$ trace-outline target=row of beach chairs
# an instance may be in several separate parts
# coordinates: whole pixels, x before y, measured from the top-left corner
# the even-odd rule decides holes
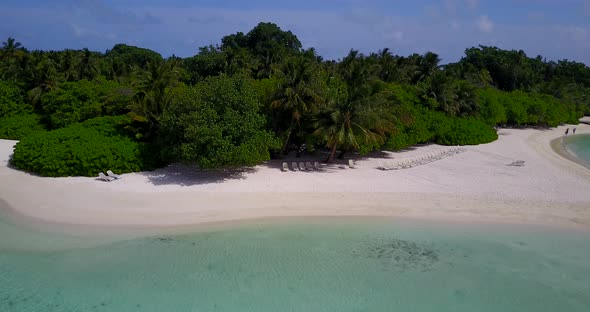
[[[432,152],[417,156],[406,159],[397,160],[397,161],[382,162],[377,168],[381,170],[395,170],[412,168],[417,166],[422,165],[454,155],[467,151],[465,148],[455,147],[447,150],[443,150]]]
[[[322,170],[320,163],[316,161],[312,164],[311,162],[293,162],[291,163],[291,167],[290,169],[287,162],[283,162],[281,170],[284,172],[286,172],[290,170],[295,171],[311,171],[315,170],[317,171]],[[351,159],[348,162],[348,167],[352,169],[356,168],[355,162]],[[342,169],[346,169],[346,165],[340,165],[339,168]]]
[[[97,181],[98,180],[106,182],[110,182],[119,179],[121,179],[121,176],[114,173],[110,170],[108,170],[106,175],[102,172],[101,171],[98,175]]]
[[[284,172],[286,172],[290,170],[295,171],[306,171],[321,170],[321,166],[320,165],[317,161],[312,164],[311,162],[302,162],[296,163],[298,162],[293,162],[291,163],[291,167],[290,169],[287,162],[283,162],[281,170]]]

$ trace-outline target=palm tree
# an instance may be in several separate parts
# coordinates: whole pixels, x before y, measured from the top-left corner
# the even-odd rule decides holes
[[[57,88],[58,83],[57,72],[54,62],[51,60],[46,58],[41,60],[37,66],[32,73],[32,84],[33,88],[28,91],[28,97],[33,107],[37,108],[40,103],[42,96],[47,93]]]
[[[476,87],[472,84],[464,80],[454,81],[453,87],[453,91],[455,95],[454,99],[456,103],[455,107],[454,115],[461,115],[466,116],[475,114],[479,109],[479,105],[477,102],[475,91],[476,91]]]
[[[379,74],[380,79],[386,82],[391,82],[400,80],[400,75],[396,58],[391,52],[389,48],[384,49],[379,51],[376,56],[378,63],[380,67]]]
[[[383,143],[386,135],[394,130],[394,118],[388,106],[387,93],[381,89],[382,83],[376,80],[370,67],[364,60],[363,56],[352,50],[347,57],[343,60],[341,69],[344,80],[344,87],[335,83],[331,85],[330,99],[317,117],[315,135],[325,140],[331,151],[326,161],[331,163],[338,148],[351,149],[358,149],[362,147],[374,147]]]
[[[67,81],[75,81],[79,80],[79,71],[75,68],[76,56],[73,50],[65,50],[60,54],[59,67],[59,72],[63,73],[63,78]]]
[[[93,53],[86,48],[83,50],[83,54],[78,65],[78,78],[80,79],[93,80],[99,72],[94,56],[91,54]]]
[[[11,59],[20,55],[24,52],[24,48],[20,42],[16,42],[14,38],[8,37],[7,41],[3,42],[3,46],[1,50],[0,56],[0,60],[2,61],[6,60],[8,64],[9,63]]]
[[[18,79],[18,77],[22,75],[22,68],[20,67],[20,63],[26,55],[25,51],[20,42],[16,42],[14,38],[8,38],[3,44],[2,48],[0,48],[0,79],[7,80]]]
[[[351,149],[358,149],[364,146],[374,147],[383,143],[387,134],[394,130],[393,118],[388,109],[385,93],[378,91],[368,84],[357,94],[338,96],[335,101],[326,106],[317,117],[316,131],[313,134],[326,141],[326,145],[330,148],[330,153],[326,161],[327,163],[332,161],[338,148]]]
[[[445,72],[439,71],[429,77],[424,81],[420,82],[418,85],[421,91],[422,98],[428,102],[433,109],[438,107],[444,111],[452,114],[454,102],[454,95],[450,86],[450,80],[448,76]]]
[[[441,60],[437,54],[432,52],[428,52],[422,56],[419,61],[419,72],[418,81],[422,81],[426,79],[435,73],[439,68],[439,64]]]
[[[271,100],[271,108],[286,111],[289,116],[289,125],[286,130],[285,140],[281,151],[286,152],[293,130],[296,125],[300,128],[300,121],[304,114],[317,109],[318,105],[324,98],[324,92],[320,77],[320,69],[318,65],[308,58],[302,57],[295,57],[287,60],[277,72],[280,82]]]
[[[138,91],[135,93],[133,101],[130,107],[132,116],[135,120],[150,123],[150,127],[156,126],[159,118],[165,107],[167,102],[167,90],[174,85],[177,81],[179,73],[176,68],[175,60],[166,62],[161,60],[155,60],[147,64],[147,71],[139,73],[139,80],[137,86]]]

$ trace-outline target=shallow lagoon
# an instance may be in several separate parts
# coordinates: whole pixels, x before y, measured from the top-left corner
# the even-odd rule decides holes
[[[566,150],[575,157],[577,161],[590,168],[590,134],[578,134],[565,137],[564,142]]]
[[[581,231],[566,231],[539,227],[480,224],[470,225],[369,218],[343,219],[307,219],[269,220],[228,225],[190,234],[170,234],[139,238],[137,233],[98,235],[86,233],[81,236],[0,221],[0,311],[390,311],[587,311],[590,306],[590,233]]]

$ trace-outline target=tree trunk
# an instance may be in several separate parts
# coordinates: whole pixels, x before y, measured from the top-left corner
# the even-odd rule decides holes
[[[333,161],[335,154],[337,150],[337,144],[334,144],[332,147],[331,153],[330,154],[326,161],[327,163],[328,161],[328,163]]]
[[[294,124],[294,118],[292,118],[291,123],[287,131],[287,136],[285,140],[284,144],[281,150],[281,153],[284,155],[288,154],[287,150],[290,142],[292,131]]]

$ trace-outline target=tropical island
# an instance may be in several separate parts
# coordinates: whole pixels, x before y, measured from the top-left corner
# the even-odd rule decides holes
[[[548,144],[590,112],[590,68],[584,64],[565,60],[555,61],[529,57],[523,52],[484,46],[468,48],[460,62],[443,65],[435,52],[398,57],[388,48],[366,55],[354,50],[338,61],[322,59],[313,48],[303,49],[298,37],[272,23],[261,23],[247,33],[240,32],[223,37],[219,45],[202,47],[192,58],[164,57],[153,51],[120,43],[104,53],[86,50],[29,51],[13,38],[6,39],[0,52],[0,137],[2,141],[3,176],[0,196],[14,211],[43,219],[67,223],[137,225],[174,225],[270,216],[313,215],[396,215],[458,218],[475,217],[521,222],[590,224],[587,194],[589,172],[555,154]],[[119,181],[104,183],[95,180],[98,174],[109,171],[125,176]],[[413,170],[379,171],[393,161],[410,166]],[[23,189],[38,190],[47,195],[34,198],[20,195]],[[456,145],[466,146],[466,152],[438,161],[440,155],[450,156]],[[324,162],[310,171],[290,164]],[[91,202],[90,208],[79,210],[80,201]],[[578,133],[590,132],[586,125],[578,125]],[[164,212],[161,205],[175,208]],[[561,214],[553,216],[557,204]]]
[[[295,35],[271,23],[261,23],[252,30],[223,37],[218,45],[202,47],[194,57],[166,57],[147,49],[119,43],[104,53],[87,50],[30,51],[9,37],[0,49],[0,311],[257,311],[587,311],[590,304],[590,164],[572,150],[574,140],[590,143],[590,67],[567,60],[553,61],[491,46],[469,47],[459,62],[444,64],[434,52],[401,56],[388,49],[365,54],[353,49],[340,60],[325,60],[313,49],[306,49]],[[108,8],[105,1],[90,1],[85,4],[95,10]]]

